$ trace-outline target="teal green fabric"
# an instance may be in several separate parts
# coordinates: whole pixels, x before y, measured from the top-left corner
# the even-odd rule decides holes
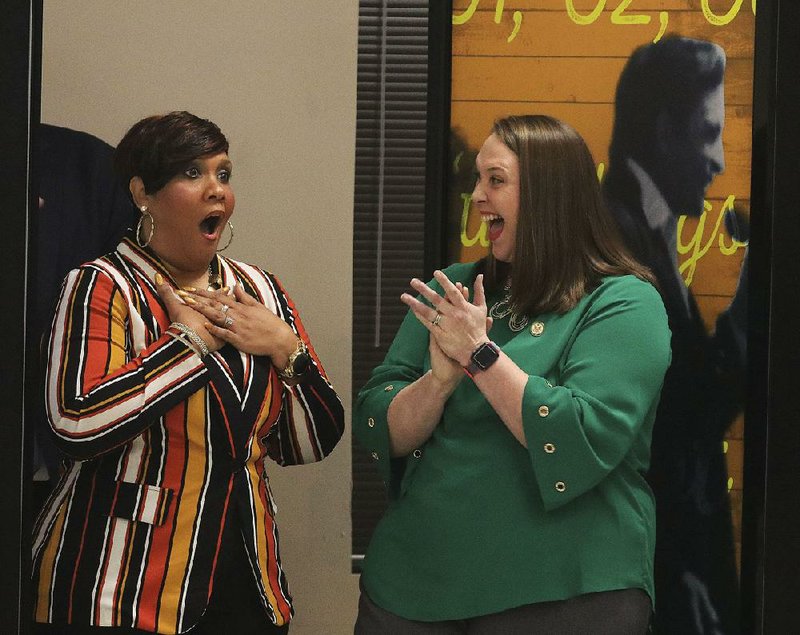
[[[443,415],[428,442],[405,458],[390,459],[386,409],[398,392],[429,370],[428,332],[409,312],[384,360],[358,395],[353,425],[358,440],[372,455],[390,491],[390,505],[374,534],[364,562],[362,581],[369,596],[378,606],[408,619],[428,621],[464,619],[531,603],[565,599],[585,593],[639,587],[653,597],[654,499],[644,477],[648,464],[652,426],[663,378],[670,361],[670,335],[663,303],[654,287],[632,276],[607,278],[568,313],[537,315],[519,334],[508,330],[507,319],[495,321],[489,336],[529,376],[522,403],[527,449],[515,439],[466,374],[446,404]],[[476,265],[459,263],[444,270],[450,279],[472,286]],[[538,336],[531,331],[533,321],[544,327]]]

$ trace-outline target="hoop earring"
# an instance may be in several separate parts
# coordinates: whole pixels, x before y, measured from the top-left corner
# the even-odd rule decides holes
[[[234,227],[230,219],[227,223],[230,230],[230,237],[224,247],[217,249],[217,252],[221,252],[227,249],[231,244],[233,240],[234,236]]]
[[[155,226],[155,222],[153,216],[147,210],[147,206],[143,205],[140,207],[141,215],[137,224],[135,237],[138,245],[143,248],[147,247],[150,243],[154,234]],[[149,234],[146,241],[142,242],[140,239],[140,234],[142,229],[145,216],[149,216],[151,225]]]

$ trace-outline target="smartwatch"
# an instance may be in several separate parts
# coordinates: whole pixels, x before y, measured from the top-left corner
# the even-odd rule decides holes
[[[472,377],[478,372],[487,370],[499,358],[500,350],[495,343],[491,341],[487,341],[479,346],[472,354],[470,358],[470,362],[464,369],[467,374]]]
[[[310,365],[311,361],[311,357],[303,340],[298,338],[296,349],[289,355],[287,363],[283,370],[278,372],[279,377],[283,380],[299,379],[306,372]]]

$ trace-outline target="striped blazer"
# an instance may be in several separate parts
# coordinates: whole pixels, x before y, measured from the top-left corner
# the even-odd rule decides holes
[[[288,323],[308,346],[313,362],[304,381],[290,389],[282,383],[268,358],[244,354],[229,345],[201,359],[188,345],[170,335],[170,320],[153,284],[156,272],[172,280],[158,258],[126,237],[114,252],[68,273],[49,334],[45,408],[57,443],[69,457],[60,480],[36,522],[33,540],[34,619],[38,622],[130,627],[161,633],[183,633],[197,623],[210,598],[226,515],[237,512],[254,579],[269,617],[278,626],[290,621],[293,611],[278,552],[278,537],[265,461],[268,456],[282,466],[320,460],[330,452],[343,434],[343,408],[315,353],[294,304],[274,276],[255,267],[218,256],[211,265],[226,286],[239,285]]]

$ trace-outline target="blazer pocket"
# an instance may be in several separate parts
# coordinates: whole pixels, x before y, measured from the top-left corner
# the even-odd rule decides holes
[[[132,483],[123,481],[116,481],[114,485],[114,492],[108,510],[108,515],[158,526],[162,524],[166,518],[173,498],[173,490],[145,484]]]

